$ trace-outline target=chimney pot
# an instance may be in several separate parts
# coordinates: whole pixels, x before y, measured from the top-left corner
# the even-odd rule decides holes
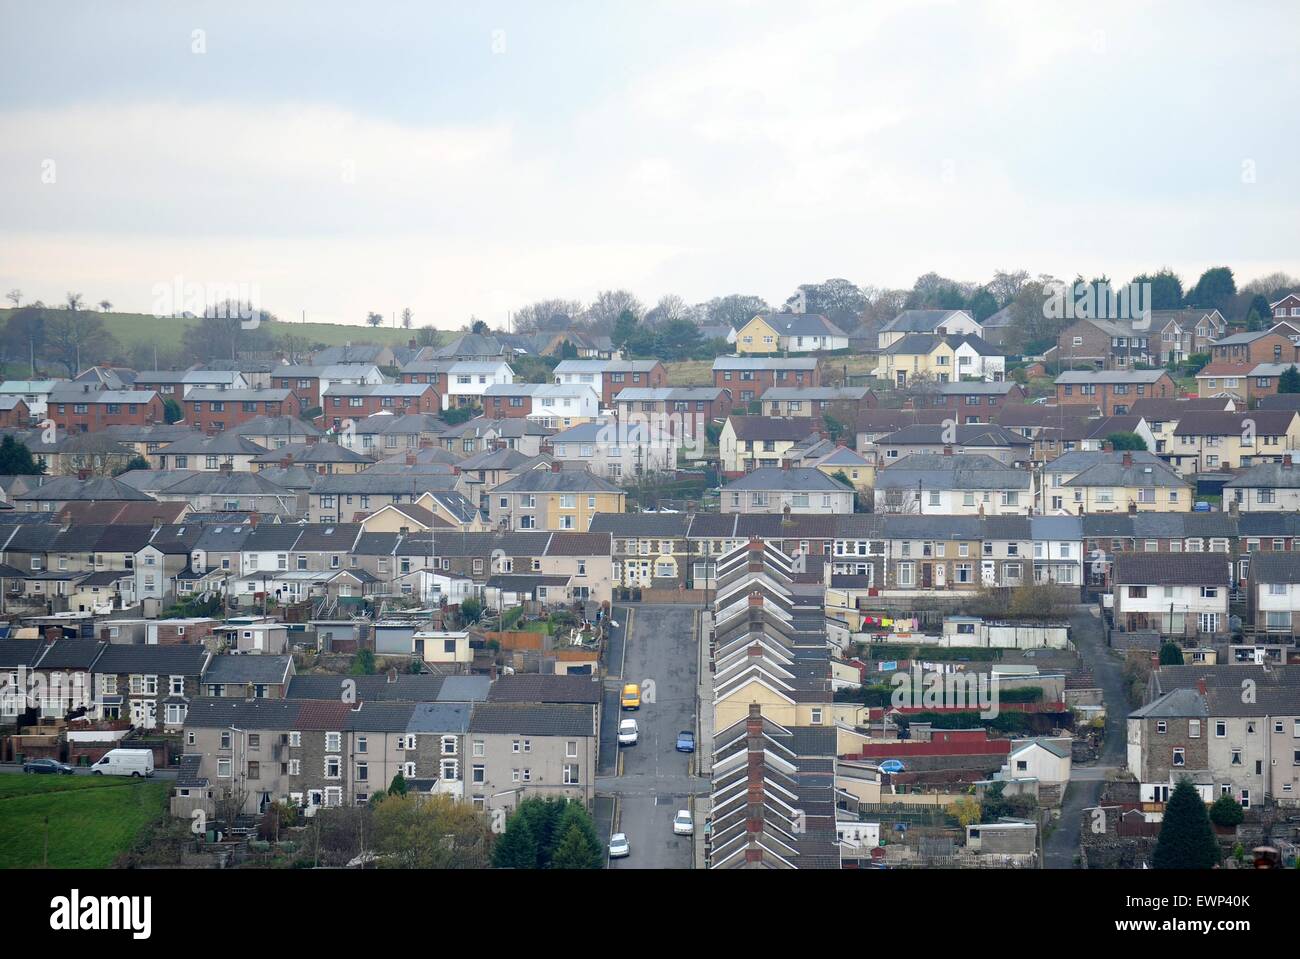
[[[553,461],[551,465],[551,470],[555,473],[559,473],[563,471],[563,466],[561,461]]]
[[[1202,696],[1206,695],[1207,691],[1207,686],[1205,678],[1200,678],[1197,683],[1197,687],[1199,692]]]

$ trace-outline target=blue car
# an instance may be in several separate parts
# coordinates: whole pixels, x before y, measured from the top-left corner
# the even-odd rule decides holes
[[[694,732],[687,730],[679,732],[676,741],[676,750],[680,752],[691,753],[695,752],[695,741]]]

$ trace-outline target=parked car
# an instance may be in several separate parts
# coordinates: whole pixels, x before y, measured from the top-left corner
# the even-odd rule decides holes
[[[41,774],[62,774],[71,775],[75,771],[71,765],[49,758],[41,758],[25,762],[22,767],[24,773]]]
[[[629,856],[630,852],[630,846],[626,835],[622,833],[616,833],[611,836],[609,847],[609,858],[624,858]]]
[[[154,760],[153,751],[146,749],[134,749],[116,748],[109,751],[91,767],[91,775],[113,775],[139,777],[152,777],[154,773]]]
[[[693,834],[693,820],[691,812],[685,809],[677,811],[673,821],[673,833],[676,835],[686,835],[688,836]]]
[[[640,704],[640,692],[639,685],[635,683],[629,683],[624,685],[622,690],[620,703],[623,710],[639,710]]]
[[[694,733],[689,730],[682,730],[677,736],[675,749],[680,752],[691,753],[695,752],[695,740]]]
[[[893,759],[889,759],[879,763],[879,769],[883,772],[891,774],[900,773],[904,771],[905,767],[904,763],[899,760]]]
[[[638,727],[635,719],[625,719],[620,722],[618,730],[618,743],[620,746],[637,744],[638,740]]]

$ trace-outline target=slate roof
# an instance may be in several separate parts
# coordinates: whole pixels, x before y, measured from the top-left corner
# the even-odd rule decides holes
[[[1271,583],[1300,584],[1300,552],[1260,552],[1252,554],[1249,569],[1249,577],[1253,582],[1262,584]]]
[[[45,483],[38,487],[16,495],[14,499],[20,501],[93,501],[111,500],[142,501],[153,500],[152,496],[114,478],[94,478],[83,481],[74,476],[61,476]]]
[[[621,489],[612,483],[586,470],[566,470],[559,472],[539,470],[532,470],[512,477],[494,488],[491,493],[537,492],[547,492],[622,493]]]
[[[586,705],[549,704],[532,704],[489,702],[474,706],[470,724],[470,733],[589,737],[597,735],[593,707]]]
[[[1026,490],[1030,488],[1031,477],[1027,471],[1009,468],[987,454],[955,453],[950,455],[913,453],[876,472],[876,489],[917,489],[919,484],[921,488],[935,489]]]
[[[127,674],[134,673],[145,674],[199,676],[209,658],[209,653],[202,644],[156,645],[138,645],[110,644],[103,652],[95,663],[95,673]]]
[[[293,657],[286,655],[222,655],[213,657],[203,677],[203,684],[278,684],[287,682]]]
[[[603,685],[588,676],[570,675],[517,673],[500,677],[492,684],[488,698],[488,702],[535,703],[560,703],[597,704],[603,700]]]
[[[470,703],[416,703],[409,718],[406,731],[412,733],[462,734],[468,731],[471,711]]]
[[[692,518],[690,513],[598,513],[593,516],[589,531],[593,533],[607,532],[619,537],[650,538],[673,538],[685,536]]]
[[[797,441],[817,432],[822,428],[821,422],[810,417],[794,417],[788,418],[757,416],[729,416],[728,421],[738,441]]]
[[[291,699],[336,699],[340,696],[341,684],[346,678],[355,681],[357,699],[361,701],[422,702],[433,702],[438,700],[438,693],[443,682],[443,676],[399,673],[390,679],[387,673],[368,676],[311,675],[300,674],[293,677],[286,695]]]
[[[1216,553],[1126,553],[1115,556],[1113,568],[1114,581],[1118,584],[1138,584],[1167,586],[1228,586],[1230,577],[1229,571],[1230,559],[1226,554]]]
[[[834,492],[839,493],[850,492],[849,488],[832,479],[819,469],[807,467],[784,468],[764,467],[755,470],[723,486],[724,493],[742,491],[781,491]]]
[[[1291,489],[1300,488],[1300,468],[1290,464],[1278,463],[1266,463],[1252,466],[1240,472],[1224,485],[1230,488],[1262,488]]]

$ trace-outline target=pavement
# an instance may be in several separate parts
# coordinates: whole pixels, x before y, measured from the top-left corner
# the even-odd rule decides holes
[[[170,769],[156,769],[152,779],[175,780],[178,771]],[[0,773],[22,773],[22,765],[15,763],[0,763]],[[74,775],[83,776],[91,775],[90,769],[86,767],[74,767]]]
[[[601,732],[601,754],[596,783],[596,822],[605,840],[614,830],[628,835],[631,852],[628,858],[609,861],[610,869],[692,869],[696,858],[692,838],[672,834],[672,820],[677,810],[694,807],[695,797],[708,794],[709,779],[695,774],[695,754],[678,753],[675,748],[678,731],[689,729],[699,735],[697,720],[699,607],[680,605],[641,605],[615,609],[613,618],[620,623],[621,643],[611,644]],[[618,690],[629,681],[641,685],[642,705],[638,711],[622,712],[618,704]],[[627,717],[638,720],[639,743],[619,749],[616,743],[617,723]]]
[[[1078,606],[1071,616],[1071,639],[1102,690],[1106,713],[1106,726],[1099,763],[1088,766],[1072,766],[1071,777],[1063,798],[1059,817],[1053,831],[1044,843],[1043,866],[1049,869],[1077,869],[1076,858],[1080,853],[1081,812],[1099,801],[1106,779],[1125,765],[1126,721],[1128,699],[1122,676],[1122,662],[1105,644],[1102,627],[1094,606]]]

